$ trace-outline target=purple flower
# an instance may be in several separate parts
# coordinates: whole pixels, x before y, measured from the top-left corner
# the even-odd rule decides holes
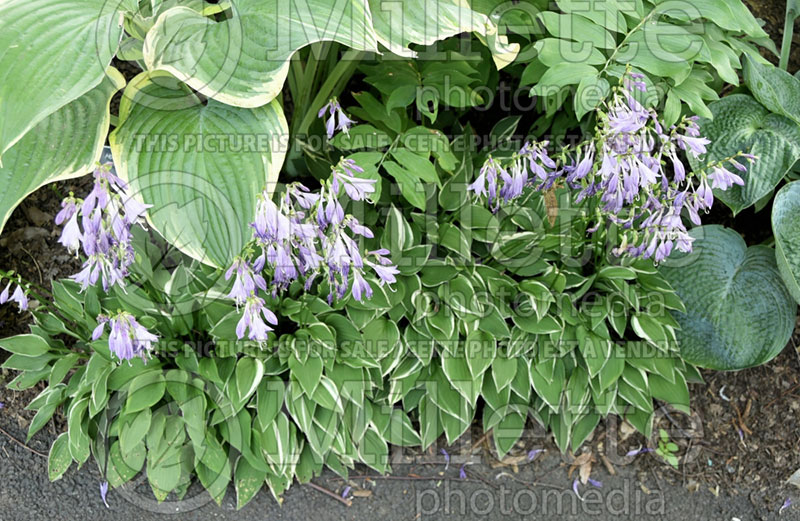
[[[711,173],[708,174],[708,179],[712,181],[711,189],[717,189],[726,190],[735,184],[740,186],[744,186],[744,180],[739,176],[729,171],[721,166],[716,166],[711,168]],[[743,165],[736,163],[739,166],[743,168]]]
[[[653,452],[653,448],[642,447],[642,448],[630,450],[630,451],[626,453],[626,457],[631,457],[639,455],[645,453]]]
[[[109,486],[109,482],[105,481],[100,484],[100,492],[101,498],[105,506],[110,509],[110,507],[107,501],[107,497]]]
[[[82,236],[77,219],[78,215],[76,211],[67,221],[67,223],[63,228],[62,233],[58,241],[62,245],[71,253],[77,253],[81,245]]]
[[[354,278],[352,288],[353,297],[360,302],[365,295],[367,299],[372,298],[372,289],[367,281],[362,276],[361,270],[355,269],[353,273]]]
[[[332,138],[336,130],[342,131],[347,135],[349,135],[349,129],[355,122],[346,115],[337,99],[333,97],[328,103],[319,110],[318,115],[319,119],[325,117],[326,112],[330,113],[325,124],[326,128],[326,132],[328,139]]]
[[[527,457],[528,461],[533,461],[539,454],[543,452],[543,449],[532,449],[527,453]]]
[[[260,274],[255,272],[248,262],[240,257],[237,257],[226,272],[225,279],[229,280],[235,273],[236,277],[232,289],[228,296],[235,301],[237,306],[241,305],[249,297],[255,294],[256,287],[266,291],[267,287],[265,280]],[[263,266],[263,259],[256,262]]]
[[[448,452],[443,448],[442,449],[441,447],[440,452],[444,457],[446,465],[445,470],[449,467],[450,461],[450,456]]]
[[[20,311],[24,311],[28,309],[28,299],[26,294],[21,285],[17,285],[16,289],[11,296],[9,300],[17,302]]]
[[[77,253],[81,248],[86,257],[81,271],[70,277],[81,285],[81,291],[101,280],[105,291],[114,285],[124,286],[124,280],[128,273],[128,268],[134,260],[131,227],[137,224],[143,226],[143,217],[149,205],[142,204],[125,193],[128,188],[127,184],[111,172],[111,163],[106,163],[97,167],[94,172],[94,184],[92,190],[81,203],[70,194],[62,203],[62,210],[56,215],[55,223],[64,225],[59,241],[70,252]],[[80,226],[77,217],[81,217]]]
[[[459,471],[459,478],[463,480],[467,478],[467,475],[465,470],[465,466],[463,463]]]
[[[582,501],[584,500],[579,493],[579,481],[576,477],[573,482],[572,489],[576,496]]]
[[[265,342],[268,338],[268,332],[274,330],[266,324],[267,322],[275,326],[278,322],[276,315],[265,306],[265,302],[262,298],[255,296],[251,296],[247,298],[243,314],[237,325],[236,332],[238,339],[244,338],[246,333],[250,340],[261,342]]]
[[[8,300],[10,287],[12,283],[10,281],[6,286],[4,290],[0,294],[0,305],[5,304]]]
[[[131,313],[121,312],[115,317],[107,318],[99,315],[98,322],[109,321],[110,332],[108,342],[111,352],[121,360],[130,360],[136,355],[146,361],[146,356],[152,349],[152,344],[158,341],[158,337],[139,324]],[[93,339],[95,334],[99,337],[102,333],[102,328],[98,334],[99,325],[93,333]]]

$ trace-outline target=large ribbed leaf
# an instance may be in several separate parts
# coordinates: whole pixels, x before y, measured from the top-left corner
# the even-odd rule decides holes
[[[498,27],[486,15],[471,9],[469,0],[404,0],[400,2],[396,0],[369,0],[375,30],[379,42],[395,54],[407,57],[415,57],[416,53],[407,48],[411,44],[430,45],[442,39],[466,32],[474,32],[481,36],[492,52],[496,66],[501,68],[513,61],[519,50],[519,44],[508,44],[507,37],[498,34]]]
[[[783,115],[800,125],[800,81],[789,73],[769,63],[765,64],[760,63],[745,55],[744,60],[744,76],[745,82],[755,98],[768,109],[772,112]]]
[[[266,187],[273,189],[285,155],[285,146],[279,142],[288,134],[287,124],[280,105],[275,101],[266,106],[250,109],[229,106],[213,100],[203,103],[172,77],[162,72],[141,73],[126,88],[120,109],[120,126],[109,136],[115,163],[122,176],[128,179],[134,192],[153,207],[149,212],[149,221],[168,241],[189,255],[205,263],[221,267],[228,265],[249,238],[258,194]]]
[[[110,98],[125,84],[124,78],[115,68],[109,68],[104,80],[92,89],[48,116],[31,129],[4,154],[0,175],[0,231],[16,206],[29,194],[46,183],[85,175],[100,158],[110,122],[109,107]]]
[[[122,36],[121,15],[116,9],[123,8],[118,1],[94,0],[5,0],[0,3],[0,101],[0,157],[31,128],[54,111],[85,93],[100,83]]]
[[[714,119],[700,119],[701,133],[713,142],[704,161],[691,161],[695,171],[708,161],[718,160],[742,152],[748,152],[758,156],[758,160],[748,166],[748,172],[740,174],[745,181],[745,186],[734,186],[725,191],[715,191],[715,195],[736,213],[752,205],[771,191],[800,157],[800,126],[783,116],[772,113],[751,97],[743,94],[734,94],[708,105]]]
[[[258,107],[270,102],[280,91],[287,76],[290,58],[299,49],[311,43],[322,41],[335,41],[357,50],[378,50],[367,0],[232,0],[230,19],[217,22],[187,7],[175,7],[163,13],[148,34],[144,46],[145,62],[149,68],[168,71],[201,93],[224,103],[242,107]]]
[[[694,228],[690,233],[695,238],[693,254],[676,253],[659,268],[685,304],[686,312],[673,314],[681,327],[676,333],[682,358],[695,365],[716,370],[736,370],[763,364],[776,356],[788,342],[794,328],[797,306],[781,280],[773,249],[762,246],[747,247],[744,241],[735,231],[716,225]]]
[[[776,257],[779,270],[785,284],[796,301],[800,304],[800,181],[795,181],[783,187],[777,194],[773,203],[772,216],[772,226],[776,244]]]

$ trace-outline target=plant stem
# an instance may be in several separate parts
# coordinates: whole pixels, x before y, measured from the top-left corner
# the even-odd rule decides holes
[[[630,37],[640,29],[647,23],[652,16],[658,12],[654,9],[647,14],[635,27],[628,32],[624,38],[616,47],[611,55],[607,60],[604,65],[603,69],[598,73],[598,76],[603,74],[607,69],[616,56],[620,50],[627,42]]]
[[[798,13],[795,12],[793,0],[787,0],[785,20],[779,65],[782,70],[787,70],[792,42],[793,35],[794,23]]]
[[[341,59],[330,73],[322,85],[311,103],[305,108],[305,112],[300,123],[293,134],[300,137],[306,133],[313,122],[319,109],[329,100],[331,96],[336,94],[338,85],[347,81],[352,75],[361,59],[365,53],[362,51],[356,51],[351,49],[345,52]],[[300,115],[296,111],[295,116]]]

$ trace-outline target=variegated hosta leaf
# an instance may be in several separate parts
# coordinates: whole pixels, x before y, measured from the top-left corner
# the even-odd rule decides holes
[[[496,66],[500,69],[513,61],[519,51],[519,44],[509,44],[505,36],[498,34],[497,26],[486,15],[473,10],[467,0],[369,0],[375,30],[379,42],[396,55],[415,58],[416,53],[407,48],[411,44],[430,45],[440,40],[465,32],[474,32],[482,37],[492,52]]]
[[[746,243],[735,231],[716,225],[696,227],[690,233],[695,239],[692,254],[675,253],[658,269],[678,293],[686,308],[686,313],[675,312],[674,316],[681,327],[676,331],[681,357],[697,366],[719,370],[736,370],[763,364],[775,357],[785,346],[791,336],[795,322],[797,306],[782,282],[776,263],[774,249],[762,246],[747,247]]]
[[[800,304],[800,181],[796,181],[786,185],[779,191],[774,200],[772,212],[772,226],[776,244],[776,257],[779,270],[785,284],[796,301]]]
[[[231,0],[232,15],[229,19],[217,22],[187,7],[175,7],[163,13],[148,34],[144,46],[145,61],[148,68],[168,71],[204,95],[227,104],[242,107],[257,107],[269,103],[280,91],[288,73],[289,60],[298,49],[315,42],[334,41],[358,50],[378,50],[367,0]]]
[[[744,186],[735,185],[725,191],[715,190],[715,195],[736,213],[754,204],[772,190],[800,157],[800,126],[784,116],[772,113],[748,95],[734,94],[709,104],[714,119],[701,119],[699,123],[702,134],[712,141],[704,161],[690,160],[695,171],[709,162],[721,159],[743,152],[754,154],[759,159],[747,165],[748,172],[737,172],[746,181]]]
[[[112,96],[125,85],[125,80],[115,68],[109,68],[100,84],[46,117],[31,129],[4,154],[0,174],[0,232],[16,206],[29,194],[45,184],[58,180],[81,176],[87,173],[100,158],[110,122],[109,103]]]
[[[117,0],[4,0],[0,5],[0,128],[0,157],[31,128],[56,110],[95,87],[101,82],[122,37],[122,20],[120,11],[126,7]]]
[[[266,187],[272,191],[285,156],[285,137],[289,131],[283,112],[276,100],[265,106],[252,109],[234,107],[212,100],[204,104],[173,77],[163,72],[148,72],[134,78],[126,90],[120,108],[120,125],[110,136],[111,151],[120,174],[130,182],[132,190],[146,203],[153,205],[149,212],[150,223],[168,241],[189,255],[207,264],[219,267],[226,267],[249,239],[258,194]]]

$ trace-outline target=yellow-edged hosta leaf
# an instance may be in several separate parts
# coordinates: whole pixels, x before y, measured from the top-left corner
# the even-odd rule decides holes
[[[50,114],[100,84],[122,37],[122,11],[130,1],[82,0],[3,0],[0,4],[0,111],[0,157],[29,130]]]
[[[204,103],[173,77],[163,72],[140,73],[126,88],[120,109],[120,126],[109,136],[117,171],[130,182],[132,192],[152,207],[148,213],[149,222],[168,241],[187,254],[209,265],[224,267],[238,254],[251,235],[249,224],[254,219],[257,197],[265,187],[272,190],[285,157],[288,128],[283,112],[277,101],[253,109],[230,106],[211,99]]]
[[[0,175],[0,232],[16,206],[29,194],[45,184],[59,180],[78,177],[87,173],[100,158],[110,122],[109,105],[112,96],[125,85],[125,80],[115,68],[109,68],[100,84],[76,99],[47,116],[32,128],[4,154]]]
[[[188,7],[174,7],[164,12],[148,33],[143,50],[148,69],[168,71],[204,95],[230,105],[253,108],[267,104],[280,92],[288,73],[289,60],[296,51],[312,43],[323,41],[335,41],[357,50],[377,51],[377,44],[367,0],[231,0],[231,17],[222,21],[216,21]]]

